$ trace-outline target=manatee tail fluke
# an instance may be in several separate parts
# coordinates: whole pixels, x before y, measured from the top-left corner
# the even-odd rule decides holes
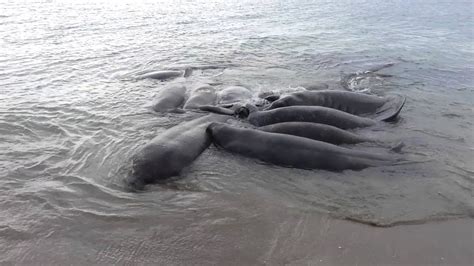
[[[404,106],[406,102],[406,97],[404,96],[399,96],[400,100],[400,103],[398,104],[398,108],[394,109],[397,110],[391,115],[387,117],[382,120],[383,121],[389,122],[395,120],[396,118],[399,114]]]
[[[390,122],[395,120],[401,111],[404,106],[406,101],[406,96],[396,95],[390,100],[386,103],[377,111],[374,118],[380,121]]]

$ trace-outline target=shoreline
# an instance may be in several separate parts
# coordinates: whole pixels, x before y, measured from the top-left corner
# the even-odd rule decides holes
[[[474,220],[467,218],[439,221],[422,224],[401,225],[389,227],[376,227],[355,222],[328,218],[321,218],[319,222],[323,230],[318,233],[314,231],[313,238],[320,238],[315,242],[313,258],[320,257],[320,259],[311,261],[311,265],[474,265]],[[280,258],[271,259],[272,263],[279,264],[285,262]]]
[[[258,215],[254,215],[249,219],[244,219],[239,215],[230,215],[236,210],[229,210],[224,213],[211,212],[188,219],[179,216],[145,219],[138,225],[134,219],[129,220],[105,221],[101,225],[82,232],[80,245],[76,240],[77,233],[56,232],[39,241],[10,243],[3,263],[63,265],[146,264],[175,265],[361,265],[474,265],[474,219],[461,219],[436,222],[425,224],[403,225],[391,227],[376,227],[349,221],[336,219],[313,212],[298,212],[273,206]],[[175,221],[172,227],[163,226],[169,220]],[[213,225],[205,228],[201,227],[210,223]]]

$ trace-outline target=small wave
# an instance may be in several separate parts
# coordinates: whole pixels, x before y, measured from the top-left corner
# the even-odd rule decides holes
[[[351,221],[369,225],[376,227],[391,227],[405,225],[412,225],[423,224],[433,222],[438,222],[443,221],[460,219],[467,218],[474,218],[474,212],[472,209],[471,212],[467,214],[447,213],[442,213],[429,216],[421,219],[417,219],[399,220],[395,221],[380,219],[369,217],[354,215],[355,216],[349,215],[350,216],[341,217],[335,216],[338,218]]]
[[[116,222],[121,221],[136,222],[140,221],[141,217],[116,214],[93,210],[81,209],[76,208],[72,208],[67,210],[68,212],[73,214],[73,216],[87,217],[103,221],[111,221]]]
[[[350,91],[365,92],[370,92],[372,87],[383,84],[384,79],[387,78],[394,77],[390,74],[376,73],[379,71],[391,67],[395,65],[395,63],[388,63],[373,67],[367,70],[359,71],[353,73],[347,74],[342,74],[342,77],[340,83],[343,88]]]
[[[464,116],[460,114],[456,113],[443,113],[442,116],[449,118],[464,118]]]
[[[426,130],[420,129],[412,129],[413,131],[420,132],[424,134],[448,140],[456,141],[458,142],[465,143],[465,139],[463,137],[451,136],[434,130],[424,129]]]
[[[0,225],[0,234],[2,238],[7,239],[10,241],[16,241],[20,240],[21,241],[25,241],[31,239],[35,237],[32,233],[22,230],[16,229],[14,227],[7,225]]]

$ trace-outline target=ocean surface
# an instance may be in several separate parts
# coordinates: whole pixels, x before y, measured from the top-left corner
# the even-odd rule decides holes
[[[337,1],[320,0],[270,1],[213,0],[191,1],[0,1],[0,6],[0,255],[0,263],[17,262],[24,263],[47,262],[54,257],[70,263],[146,263],[159,256],[162,263],[208,263],[213,250],[223,256],[240,248],[242,262],[252,262],[252,249],[267,245],[268,236],[278,234],[281,239],[301,245],[296,236],[286,237],[283,228],[304,224],[304,216],[316,213],[378,226],[398,226],[474,216],[474,1],[383,0]],[[124,171],[134,153],[161,131],[200,115],[192,112],[163,114],[154,113],[150,107],[156,92],[172,83],[192,85],[212,82],[219,89],[238,84],[249,88],[256,94],[273,90],[286,90],[309,84],[327,84],[329,89],[350,90],[379,95],[402,94],[408,99],[398,121],[357,132],[392,142],[404,141],[402,154],[416,163],[370,168],[360,171],[335,172],[284,168],[230,154],[211,146],[175,181],[165,185],[151,185],[143,193],[128,193],[123,188]],[[136,79],[137,75],[150,71],[183,68],[195,68],[192,76],[166,82]],[[350,148],[378,152],[385,149],[365,144]],[[376,73],[366,71],[387,66]]]

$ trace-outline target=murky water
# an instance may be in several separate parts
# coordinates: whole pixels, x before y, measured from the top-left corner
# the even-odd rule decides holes
[[[201,263],[211,262],[209,247],[222,246],[220,256],[230,255],[233,247],[225,239],[238,239],[237,246],[245,244],[247,249],[267,243],[258,237],[268,236],[287,222],[286,214],[328,213],[333,216],[381,225],[427,222],[439,219],[474,216],[473,186],[474,182],[474,104],[474,7],[472,1],[307,1],[0,1],[0,244],[2,261],[47,262],[52,253],[66,261],[108,263],[133,261],[145,263],[159,252],[163,263],[190,262],[179,250],[196,250],[186,254],[202,254]],[[197,114],[158,114],[151,112],[150,105],[156,92],[168,83],[133,78],[147,70],[181,69],[192,66],[197,69],[190,78],[176,80],[189,85],[213,82],[220,88],[232,85],[247,86],[255,93],[304,85],[326,83],[332,89],[363,90],[380,95],[395,93],[407,95],[407,103],[398,122],[359,132],[378,138],[405,142],[404,155],[424,162],[339,173],[282,168],[226,153],[211,146],[176,182],[166,186],[150,186],[146,192],[135,194],[123,192],[121,168],[129,162],[130,156],[149,140],[167,128],[193,118]],[[383,75],[365,75],[363,71],[389,63],[394,65],[380,71]],[[380,151],[376,146],[358,145],[357,149]],[[253,261],[243,256],[242,263]]]

